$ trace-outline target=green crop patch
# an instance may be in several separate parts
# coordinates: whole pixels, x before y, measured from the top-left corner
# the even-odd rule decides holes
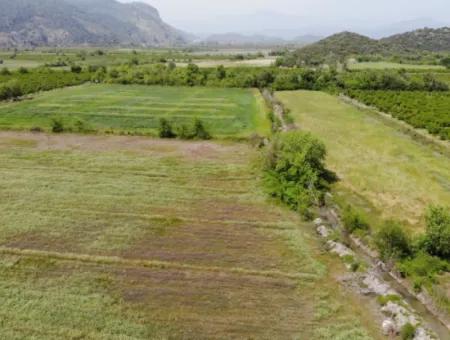
[[[60,120],[64,131],[148,135],[156,135],[162,117],[169,120],[175,128],[191,124],[194,119],[201,119],[213,137],[245,137],[255,133],[266,134],[269,130],[269,124],[265,118],[265,108],[257,90],[241,89],[198,88],[117,85],[99,85],[89,84],[82,86],[62,89],[36,95],[31,99],[16,103],[5,103],[0,105],[0,128],[26,130],[39,128],[50,132],[54,119]]]

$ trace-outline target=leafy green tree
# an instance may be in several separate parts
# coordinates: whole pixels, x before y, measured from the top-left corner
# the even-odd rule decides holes
[[[446,259],[450,260],[450,211],[444,207],[434,206],[430,206],[426,215],[426,223],[427,225],[426,234],[424,242],[426,251],[431,255],[437,256]]]
[[[222,65],[221,65],[217,67],[216,74],[217,79],[222,80],[226,77],[226,70],[224,66]]]
[[[311,217],[310,207],[315,204],[319,204],[323,202],[324,192],[328,187],[333,178],[330,173],[324,166],[326,151],[324,144],[312,136],[311,134],[298,131],[291,131],[275,137],[267,153],[265,167],[265,180],[267,189],[270,195],[281,200],[295,210],[299,211],[303,216],[307,218]]]

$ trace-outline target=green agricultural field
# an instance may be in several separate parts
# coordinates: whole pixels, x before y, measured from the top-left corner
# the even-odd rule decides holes
[[[20,102],[0,104],[0,129],[16,129],[27,130],[35,128],[50,130],[52,122],[55,118],[61,119],[66,129],[73,131],[83,130],[105,133],[119,133],[156,135],[160,119],[166,117],[174,126],[189,125],[196,118],[201,119],[213,137],[244,137],[256,132],[263,134],[268,133],[270,129],[264,102],[257,90],[206,88],[170,87],[118,85],[103,85],[88,84],[81,86],[56,90],[35,95],[31,98]]]
[[[377,70],[394,69],[420,70],[428,70],[432,71],[441,70],[445,70],[445,67],[438,65],[429,65],[409,64],[405,64],[390,62],[360,62],[358,63],[350,63],[348,67],[352,70],[362,70],[373,69]]]
[[[355,296],[339,287],[336,281],[344,266],[323,252],[309,225],[301,221],[299,216],[267,201],[255,174],[253,159],[257,158],[257,151],[244,144],[155,140],[138,137],[58,135],[0,132],[0,292],[1,338],[58,338],[121,339],[175,338],[358,339],[382,338],[375,327],[366,298]]]
[[[384,219],[393,218],[401,221],[418,231],[423,228],[423,211],[430,203],[450,206],[450,161],[448,157],[437,153],[394,128],[389,126],[374,113],[363,111],[343,102],[337,97],[320,92],[293,91],[277,93],[278,98],[285,103],[300,128],[313,133],[324,141],[328,150],[328,164],[339,176],[340,180],[336,188],[336,193],[363,209],[376,221],[380,217]]]

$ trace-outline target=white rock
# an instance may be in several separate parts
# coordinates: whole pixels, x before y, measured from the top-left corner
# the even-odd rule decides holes
[[[427,334],[426,330],[422,327],[418,327],[416,330],[415,337],[414,335],[414,340],[432,340],[432,338]]]
[[[383,282],[373,273],[368,273],[365,277],[363,281],[363,282],[367,287],[367,288],[371,293],[375,293],[376,295],[380,295],[384,296],[389,295],[398,295],[389,285]]]
[[[317,226],[321,226],[319,225],[323,224],[323,220],[320,218],[318,218],[314,220],[314,224]]]
[[[387,314],[391,316],[395,323],[398,330],[399,330],[405,325],[409,323],[414,326],[417,326],[419,323],[416,317],[408,310],[404,307],[390,301],[381,309],[382,312]]]
[[[383,332],[384,335],[389,336],[396,335],[397,333],[396,325],[392,319],[385,319],[382,324],[382,328]]]
[[[320,226],[318,226],[317,229],[318,234],[324,238],[325,238],[329,237],[330,233],[330,230],[326,227],[322,225]]]
[[[349,256],[354,256],[354,252],[350,249],[341,243],[339,243],[331,240],[327,242],[327,244],[331,252],[334,253],[338,254],[340,257]]]

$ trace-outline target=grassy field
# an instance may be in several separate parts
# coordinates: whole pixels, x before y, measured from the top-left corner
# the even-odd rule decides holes
[[[67,338],[110,339],[141,338],[183,338],[358,339],[381,338],[375,327],[366,298],[354,296],[339,287],[335,279],[340,273],[342,264],[324,254],[309,225],[302,222],[297,215],[270,203],[260,189],[252,160],[257,158],[257,152],[244,144],[153,140],[138,137],[58,135],[0,132],[0,293],[2,297],[0,337],[9,339],[36,338],[56,339]]]
[[[119,85],[100,85],[88,84],[82,86],[62,89],[34,95],[32,99],[19,102],[0,104],[0,129],[29,129],[37,127],[49,131],[54,118],[62,119],[66,127],[76,130],[80,120],[85,129],[101,132],[156,135],[160,118],[166,118],[175,125],[191,124],[195,117],[201,119],[214,137],[244,137],[256,132],[263,134],[268,133],[270,128],[263,99],[256,90],[201,88],[159,87]]]
[[[393,218],[404,222],[416,230],[423,229],[423,213],[428,204],[450,205],[450,160],[415,141],[410,137],[387,125],[376,116],[344,103],[339,98],[320,92],[311,92],[297,91],[295,92],[281,92],[276,94],[292,111],[292,115],[300,128],[313,133],[324,141],[328,150],[328,163],[331,169],[337,172],[341,179],[336,188],[336,193],[363,209],[375,220]]]
[[[444,70],[445,68],[444,66],[436,65],[425,65],[405,64],[390,62],[361,62],[357,63],[350,63],[349,68],[353,70],[358,70],[373,69],[377,70],[390,69],[403,69],[412,70],[410,69],[419,70],[431,70],[429,71],[438,70]]]

